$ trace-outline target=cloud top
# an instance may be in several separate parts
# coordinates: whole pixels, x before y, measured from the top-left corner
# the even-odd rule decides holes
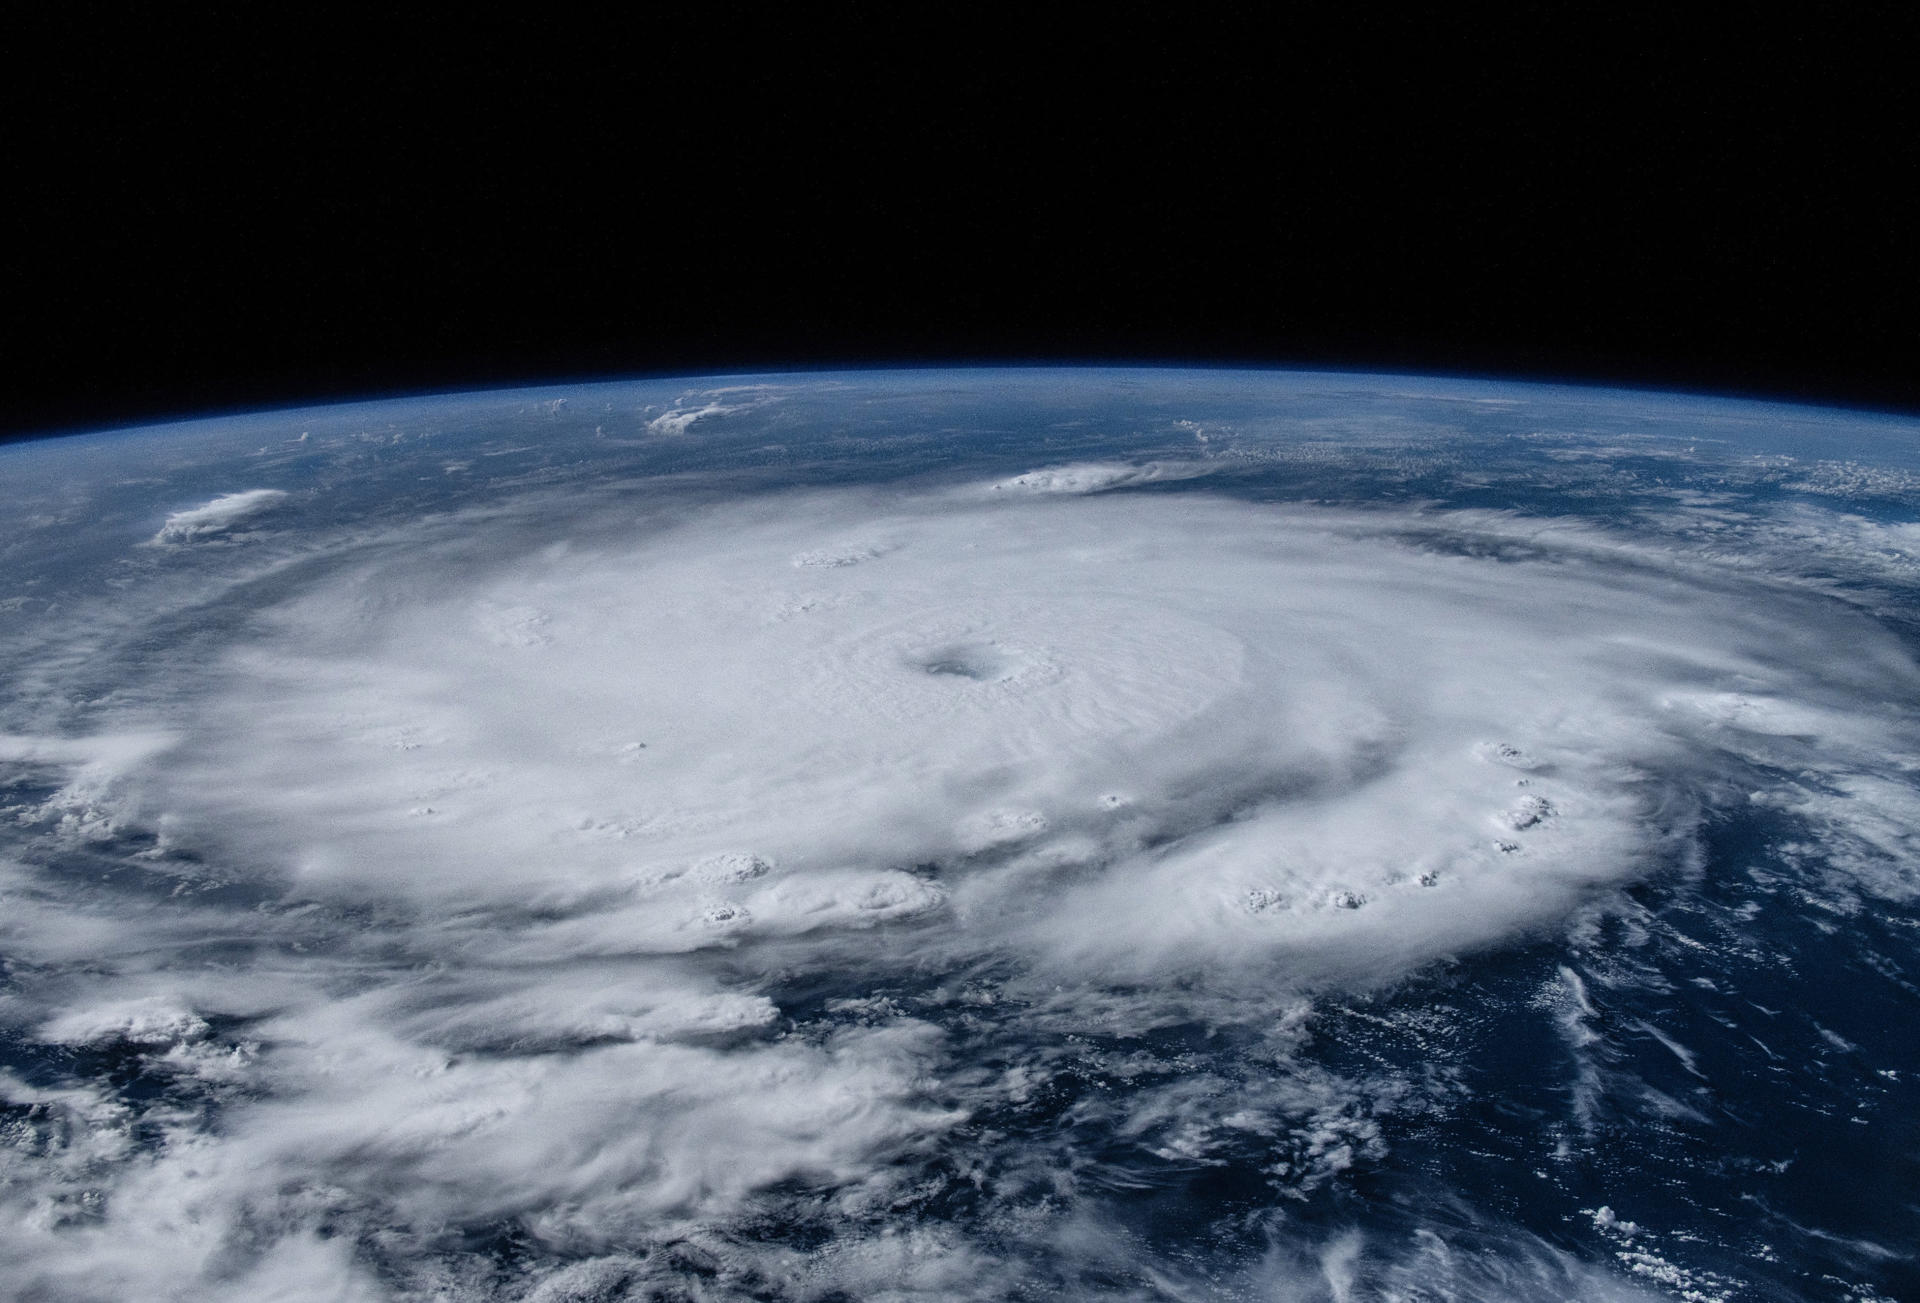
[[[153,541],[163,544],[188,544],[223,537],[253,522],[288,498],[286,491],[271,489],[254,489],[222,495],[202,505],[170,514]]]
[[[1037,495],[1083,495],[1160,481],[1185,479],[1206,473],[1209,467],[1203,462],[1171,463],[1083,462],[1032,470],[994,483],[988,487],[994,493]]]

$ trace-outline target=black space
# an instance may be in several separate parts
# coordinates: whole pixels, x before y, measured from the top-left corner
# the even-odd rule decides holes
[[[641,372],[963,360],[1187,360],[1422,369],[1694,387],[1920,410],[1920,179],[1911,33],[1862,9],[1773,31],[1649,25],[1643,17],[1473,25],[1463,18],[1268,25],[1266,9],[1203,17],[1171,7],[1041,28],[1023,11],[893,11],[847,5],[831,24],[737,8],[586,31],[535,16],[338,30],[315,11],[69,12],[10,31],[8,62],[0,435],[385,392]]]

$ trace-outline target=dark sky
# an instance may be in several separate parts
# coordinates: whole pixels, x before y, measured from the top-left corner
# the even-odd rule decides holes
[[[1911,37],[1873,17],[1778,31],[1648,27],[1642,18],[1475,28],[1464,19],[1263,25],[1264,9],[1201,19],[1170,6],[1089,29],[973,10],[941,20],[851,5],[828,28],[740,9],[582,32],[533,15],[476,26],[333,30],[325,20],[204,6],[193,19],[73,11],[9,33],[0,434],[373,393],[649,371],[944,360],[1147,359],[1396,367],[1682,385],[1920,409],[1920,184]]]

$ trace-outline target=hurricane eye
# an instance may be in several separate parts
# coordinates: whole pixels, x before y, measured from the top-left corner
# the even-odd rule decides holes
[[[953,677],[982,682],[992,682],[1008,676],[1009,658],[991,644],[954,644],[929,651],[912,659],[911,665],[930,676]]]

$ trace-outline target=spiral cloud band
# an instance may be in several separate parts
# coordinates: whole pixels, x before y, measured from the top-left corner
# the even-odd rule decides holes
[[[981,958],[1009,951],[1066,975],[1212,969],[1316,976],[1323,966],[1371,978],[1560,913],[1588,886],[1637,873],[1685,848],[1692,781],[1719,748],[1786,735],[1883,754],[1895,745],[1870,705],[1912,693],[1911,670],[1866,622],[1816,621],[1790,596],[1675,569],[1651,590],[1599,541],[1564,535],[1529,564],[1475,561],[1394,537],[1395,521],[1176,497],[905,501],[882,515],[871,500],[824,495],[702,513],[631,548],[550,546],[434,592],[432,552],[319,585],[272,612],[272,630],[237,653],[143,792],[169,838],[237,840],[225,850],[326,898],[404,901],[441,919],[442,939],[471,928],[497,961],[682,954],[913,919],[910,944],[879,933],[868,945]],[[1499,541],[1497,521],[1459,524]]]

